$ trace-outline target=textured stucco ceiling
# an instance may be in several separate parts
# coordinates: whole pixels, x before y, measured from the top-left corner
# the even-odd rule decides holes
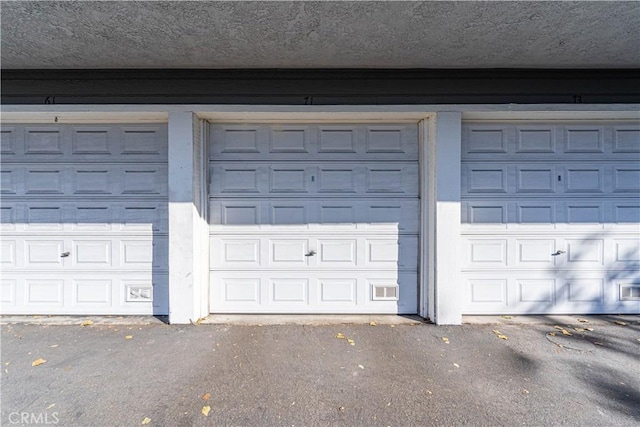
[[[1,66],[6,69],[159,68],[544,68],[624,68],[640,66],[640,3],[636,2],[149,2],[62,2],[2,1],[1,6]]]

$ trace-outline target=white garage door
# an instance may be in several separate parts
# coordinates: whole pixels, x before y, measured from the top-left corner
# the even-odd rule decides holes
[[[306,124],[258,125],[213,125],[210,134],[210,208],[211,280],[210,307],[212,312],[301,313],[415,313],[417,309],[418,183],[417,124]]]
[[[464,310],[467,314],[480,313],[640,313],[640,126],[636,124],[594,123],[512,123],[490,124],[470,123],[464,126],[463,157],[463,272],[466,288]]]
[[[1,291],[2,313],[7,314],[167,314],[167,163],[166,128],[162,125],[118,125],[2,126],[1,212],[1,262],[2,268]]]

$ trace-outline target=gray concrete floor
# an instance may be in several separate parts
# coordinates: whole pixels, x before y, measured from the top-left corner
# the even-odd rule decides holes
[[[80,326],[87,318],[30,317],[1,319],[1,425],[53,424],[67,426],[140,426],[147,417],[151,426],[505,426],[524,425],[637,426],[640,422],[640,316],[588,316],[584,324],[575,316],[549,317],[496,317],[466,318],[464,326],[435,326],[410,317],[354,317],[349,324],[330,318],[293,322],[276,316],[242,324],[230,324],[234,319],[211,318],[196,326],[170,326],[152,317],[92,317],[93,325]],[[38,359],[47,360],[38,366],[31,366]],[[211,408],[205,417],[203,407]]]

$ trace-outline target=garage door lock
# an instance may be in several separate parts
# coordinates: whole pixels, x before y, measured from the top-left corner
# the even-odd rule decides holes
[[[61,258],[65,258],[69,256],[70,254],[70,252],[66,251],[68,252],[63,252],[60,256]]]
[[[305,254],[306,257],[310,257],[315,255],[317,253],[313,250],[312,250]]]

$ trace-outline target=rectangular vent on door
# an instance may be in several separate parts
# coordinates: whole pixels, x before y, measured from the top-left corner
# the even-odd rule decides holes
[[[620,284],[620,300],[631,300],[640,301],[640,284]]]
[[[149,302],[153,300],[153,290],[151,287],[141,286],[127,286],[127,291],[126,302]]]
[[[372,288],[373,288],[372,299],[375,300],[398,300],[398,285],[388,286],[381,286],[373,285]]]

